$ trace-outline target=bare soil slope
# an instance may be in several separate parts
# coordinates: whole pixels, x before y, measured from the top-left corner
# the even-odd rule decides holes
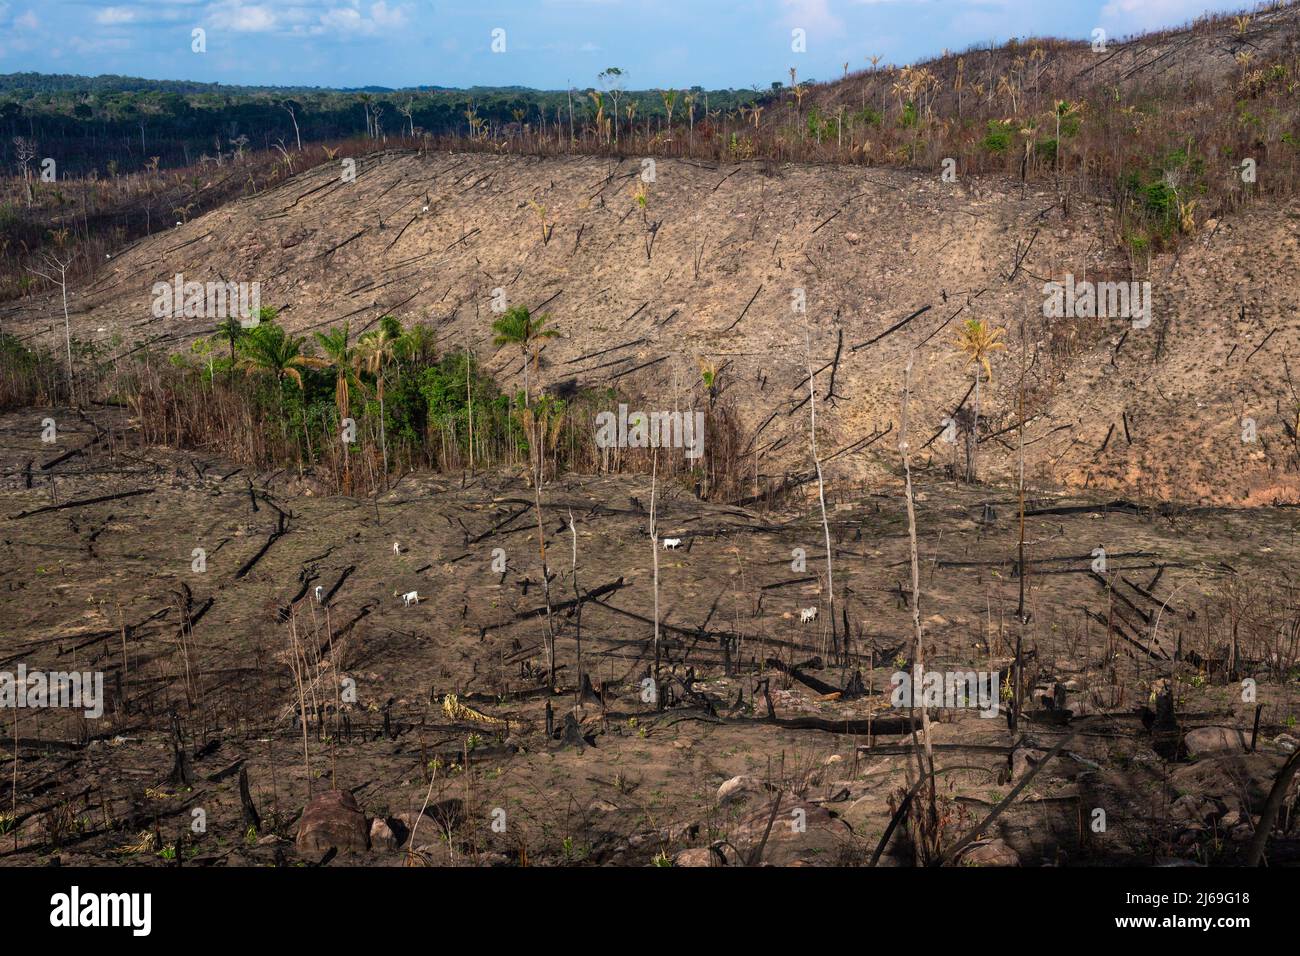
[[[468,342],[504,380],[519,383],[520,355],[491,345],[492,293],[552,314],[561,336],[545,343],[542,382],[615,386],[659,408],[699,401],[699,361],[722,363],[722,397],[738,404],[770,474],[806,468],[806,362],[802,316],[791,313],[793,290],[805,289],[813,365],[819,368],[826,455],[897,421],[902,366],[915,348],[918,421],[932,435],[969,393],[972,378],[952,344],[959,323],[972,315],[1007,329],[1008,350],[994,357],[994,382],[981,390],[980,468],[995,477],[1010,474],[1020,360],[1018,322],[1028,319],[1027,469],[1032,481],[1202,502],[1263,503],[1298,500],[1294,424],[1297,401],[1283,362],[1296,349],[1300,208],[1259,208],[1209,227],[1178,255],[1155,260],[1151,272],[1155,320],[1143,330],[1122,319],[1042,319],[1045,280],[1130,279],[1128,263],[1117,260],[1106,209],[1073,201],[1067,218],[1055,194],[999,181],[940,182],[940,177],[864,168],[745,165],[717,168],[686,161],[658,160],[644,218],[633,197],[641,162],[407,153],[363,158],[355,182],[344,182],[339,163],[319,166],[274,189],[142,241],[114,258],[112,271],[72,299],[76,334],[174,349],[212,327],[209,320],[158,320],[151,315],[152,286],[181,272],[187,280],[261,282],[263,303],[281,307],[284,324],[301,333],[349,322],[358,333],[386,314],[436,324],[449,348]],[[29,334],[62,320],[57,301],[10,306],[2,321]],[[832,477],[861,473],[875,459],[849,453],[831,462]],[[1259,442],[1241,441],[1243,415],[1256,419]],[[936,440],[926,448],[943,465],[956,451]],[[894,458],[888,441],[871,452]]]

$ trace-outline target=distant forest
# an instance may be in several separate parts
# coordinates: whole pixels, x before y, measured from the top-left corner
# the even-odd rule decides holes
[[[399,90],[248,87],[185,81],[159,81],[111,75],[88,77],[62,74],[19,73],[0,75],[0,166],[10,173],[19,162],[15,137],[35,145],[37,158],[54,157],[61,175],[114,174],[142,170],[155,161],[160,168],[183,167],[238,152],[370,136],[470,134],[477,127],[496,134],[513,128],[582,125],[595,112],[591,92],[617,92],[620,119],[658,129],[667,124],[666,91],[616,91],[617,75],[583,89],[544,91],[515,87],[438,88],[433,86]],[[703,110],[733,110],[762,101],[772,90],[707,90],[691,89]]]

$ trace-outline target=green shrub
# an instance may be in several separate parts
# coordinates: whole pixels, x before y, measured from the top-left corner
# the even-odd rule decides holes
[[[879,111],[869,107],[866,107],[852,115],[852,119],[856,122],[873,127],[881,127],[884,118],[883,114]]]
[[[1012,144],[1013,132],[1013,127],[1010,122],[990,120],[987,125],[987,133],[981,141],[981,145],[987,152],[1002,153],[1008,150]]]

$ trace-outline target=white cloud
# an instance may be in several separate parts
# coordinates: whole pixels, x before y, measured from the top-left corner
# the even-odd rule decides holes
[[[367,18],[358,4],[354,3],[351,7],[336,7],[320,15],[318,25],[309,29],[311,33],[334,32],[371,36],[384,32],[395,32],[407,25],[408,5],[389,6],[384,0],[379,0],[369,6]]]
[[[786,11],[785,20],[789,27],[806,29],[811,34],[815,33],[829,39],[832,34],[842,33],[844,29],[843,21],[832,13],[827,0],[781,0],[781,5]]]
[[[208,15],[213,28],[248,33],[262,33],[275,31],[277,25],[277,15],[269,6],[257,4],[246,4],[239,0],[220,0],[208,8]]]
[[[205,8],[206,21],[214,28],[244,33],[284,33],[302,36],[318,36],[332,34],[343,36],[371,36],[397,33],[409,26],[411,6],[405,3],[394,3],[384,0],[363,4],[358,0],[331,0],[325,3],[303,0],[215,0]]]
[[[104,8],[96,13],[95,20],[100,25],[118,25],[133,22],[136,18],[136,13],[132,8],[113,6]]]

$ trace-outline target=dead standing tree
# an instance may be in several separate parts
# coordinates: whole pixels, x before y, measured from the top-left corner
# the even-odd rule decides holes
[[[42,271],[34,268],[29,271],[60,287],[62,298],[63,313],[65,322],[65,341],[69,395],[75,405],[75,397],[72,354],[70,338],[70,322],[68,305],[67,270],[76,257],[75,253],[65,259],[61,259],[52,254],[45,254],[43,258],[47,271]]]
[[[535,498],[536,521],[546,613],[546,648],[548,660],[548,688],[554,694],[556,687],[556,645],[550,588],[550,577],[547,562],[541,498],[541,488],[544,479],[548,429],[553,426],[558,431],[559,421],[548,416],[544,411],[540,414],[535,414],[532,408],[525,407],[521,415],[530,446],[530,452],[535,451],[535,457],[532,463]]]
[[[904,465],[911,571],[911,606],[913,630],[913,674],[912,695],[908,702],[914,750],[919,778],[927,783],[926,801],[919,818],[917,843],[924,866],[939,858],[937,799],[930,722],[923,695],[921,709],[922,735],[924,739],[924,762],[917,746],[913,708],[917,689],[924,677],[924,643],[919,608],[919,562],[915,510],[910,467],[910,449],[908,441],[908,424],[912,370],[914,355],[909,352],[901,404],[899,449]]]
[[[30,165],[36,154],[36,143],[23,137],[15,137],[13,141],[16,160],[22,172],[25,188],[27,206],[30,207],[34,199]]]
[[[568,525],[572,541],[571,585],[575,606],[575,647],[577,666],[577,673],[575,697],[578,706],[582,704],[586,685],[581,640],[582,614],[582,599],[577,576],[577,564],[578,552],[576,528],[571,508],[568,512]]]
[[[992,378],[990,359],[993,352],[1005,349],[1005,344],[999,341],[1005,330],[992,328],[982,320],[972,318],[965,322],[954,344],[965,355],[967,367],[974,366],[975,373],[974,386],[973,425],[968,434],[968,470],[967,481],[973,483],[976,479],[977,472],[976,461],[978,438],[981,372],[985,373],[991,384]]]
[[[654,603],[654,679],[656,686],[656,701],[658,696],[658,682],[660,667],[660,629],[658,544],[656,518],[657,462],[658,451],[656,447],[652,456],[652,486],[650,499],[649,534],[652,548]]]
[[[810,422],[810,451],[816,471],[819,500],[826,552],[827,573],[828,613],[831,627],[832,645],[837,647],[832,562],[832,550],[826,508],[822,467],[818,452],[816,434],[816,413],[815,374],[812,363],[811,352],[811,340],[806,311],[804,315],[806,359],[808,371]]]

